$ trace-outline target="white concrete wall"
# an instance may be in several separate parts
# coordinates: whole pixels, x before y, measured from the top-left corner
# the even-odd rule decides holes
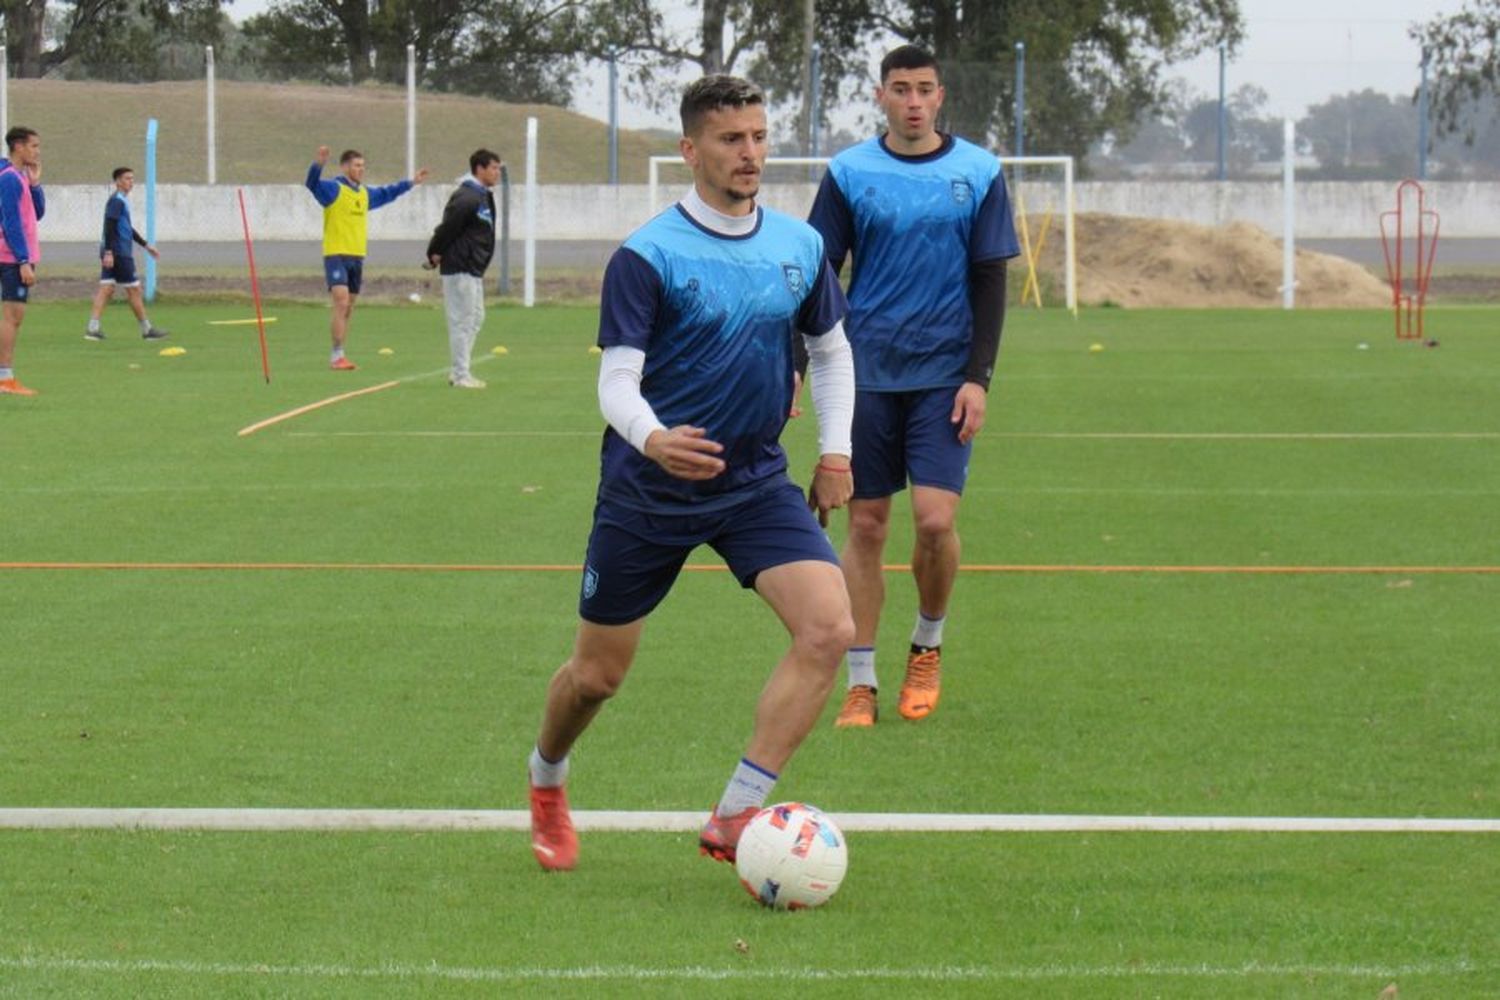
[[[1282,230],[1280,183],[1133,181],[1079,183],[1076,194],[1078,211],[1177,219],[1211,225],[1247,220],[1278,236]],[[539,239],[621,239],[649,216],[646,185],[543,185],[538,196]],[[1297,187],[1297,236],[1304,238],[1377,238],[1380,213],[1394,208],[1396,184],[1385,182],[1307,182]],[[235,187],[166,184],[158,189],[158,241],[241,241],[242,232]],[[317,239],[321,232],[321,209],[302,185],[264,185],[244,189],[252,233],[256,241]],[[1425,185],[1427,206],[1441,212],[1444,238],[1500,238],[1500,182],[1432,182]],[[48,208],[42,231],[44,240],[87,241],[98,239],[106,186],[47,186]],[[370,216],[371,239],[426,239],[438,220],[453,183],[446,181],[424,185]],[[767,186],[762,195],[764,203],[796,215],[804,215],[816,191],[813,184]],[[521,239],[522,186],[511,188],[511,235]],[[145,196],[138,191],[131,201],[138,230],[144,232]],[[681,194],[681,185],[662,185],[660,196],[666,202]]]

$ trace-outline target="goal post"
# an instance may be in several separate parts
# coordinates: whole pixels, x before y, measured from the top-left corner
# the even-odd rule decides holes
[[[1007,179],[1018,235],[1022,240],[1023,263],[1027,270],[1026,289],[1036,292],[1040,304],[1039,288],[1036,284],[1036,266],[1051,220],[1061,215],[1065,301],[1067,308],[1076,316],[1078,310],[1075,217],[1076,212],[1074,157],[1065,155],[1041,156],[998,157]],[[648,215],[653,216],[661,209],[662,170],[663,165],[686,168],[679,155],[653,155],[648,158]],[[766,159],[766,167],[824,167],[832,157],[787,157],[773,156]],[[1036,237],[1032,235],[1031,219],[1037,218]],[[1028,167],[1044,168],[1040,170],[1016,169]],[[1056,178],[1056,171],[1061,171],[1060,184]]]

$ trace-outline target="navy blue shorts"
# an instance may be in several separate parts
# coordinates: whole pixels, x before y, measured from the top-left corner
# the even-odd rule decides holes
[[[903,392],[877,392],[857,391],[853,423],[853,457],[854,497],[858,499],[879,499],[898,493],[908,484],[941,488],[961,495],[966,481],[972,443],[959,443],[958,426],[950,421],[957,387]]]
[[[134,287],[140,284],[133,256],[124,256],[114,255],[114,267],[101,267],[100,284],[112,284],[122,287]]]
[[[20,275],[20,264],[9,263],[0,265],[0,301],[16,302],[25,303],[29,300],[29,287],[21,283]]]
[[[732,508],[707,513],[679,515],[643,513],[603,499],[597,502],[584,570],[578,611],[583,620],[602,625],[624,625],[646,616],[666,597],[690,553],[700,544],[708,544],[720,555],[743,587],[753,588],[759,572],[796,561],[813,560],[839,564],[832,545],[816,521],[800,488],[787,480]]]
[[[362,286],[362,269],[364,258],[356,256],[342,255],[324,256],[325,277],[330,291],[337,286],[347,286],[351,295],[358,295]]]

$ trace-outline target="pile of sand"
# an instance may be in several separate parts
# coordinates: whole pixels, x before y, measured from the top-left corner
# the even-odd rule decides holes
[[[1127,307],[1236,307],[1279,306],[1282,302],[1282,243],[1252,224],[1237,222],[1218,228],[1167,220],[1083,213],[1075,221],[1079,302],[1084,305],[1110,304]],[[1295,256],[1297,307],[1379,307],[1390,304],[1390,288],[1359,264],[1335,256],[1297,249]],[[1040,270],[1057,278],[1053,287],[1061,289],[1063,238],[1055,219],[1044,243]],[[1024,260],[1017,260],[1012,267],[1025,267]]]

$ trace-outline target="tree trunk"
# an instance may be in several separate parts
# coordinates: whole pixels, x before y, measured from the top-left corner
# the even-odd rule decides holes
[[[46,12],[46,0],[11,0],[5,7],[12,75],[18,78],[36,78],[42,76],[43,64],[44,28]]]
[[[723,33],[726,17],[727,0],[703,0],[702,37],[702,54],[701,65],[705,75],[724,73]]]
[[[322,0],[342,27],[352,83],[358,84],[371,78],[370,52],[372,45],[369,12],[366,0]]]

